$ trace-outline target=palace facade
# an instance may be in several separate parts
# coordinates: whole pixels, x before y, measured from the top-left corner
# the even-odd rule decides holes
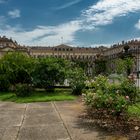
[[[54,47],[30,47],[30,55],[35,58],[40,57],[54,57],[68,59],[72,59],[89,60],[94,60],[96,56],[98,53],[102,53],[105,48],[104,47],[98,48],[93,48],[89,47],[91,48],[77,47],[73,47],[66,45],[62,44]]]
[[[135,65],[132,69],[133,73],[134,72],[140,71],[140,41],[136,40],[133,40],[128,42],[124,42],[124,41],[120,44],[116,44],[110,47],[104,47],[104,46],[92,48],[90,47],[73,47],[66,45],[62,44],[57,46],[52,47],[48,46],[44,47],[40,46],[22,46],[17,43],[17,42],[7,38],[8,37],[2,36],[4,37],[0,37],[0,57],[4,56],[7,52],[11,52],[16,51],[25,53],[30,56],[35,58],[48,57],[65,58],[63,59],[77,60],[84,61],[88,62],[88,70],[89,72],[87,73],[91,73],[92,70],[95,65],[95,61],[100,58],[103,58],[106,62],[107,67],[111,69],[113,69],[115,68],[113,60],[117,59],[119,57],[124,54],[125,54],[125,50],[124,48],[125,46],[129,46],[129,53],[134,57],[135,61]]]
[[[0,35],[0,58],[3,56],[8,52],[15,52],[13,51],[19,52],[23,52],[27,54],[28,56],[29,53],[27,48],[19,45],[17,42],[12,40],[13,39],[8,39],[8,38],[4,36],[2,38]]]
[[[115,70],[115,66],[114,61],[115,59],[120,58],[123,56],[127,55],[131,55],[131,58],[132,56],[134,60],[134,64],[131,70],[131,72],[135,73],[140,72],[140,41],[136,40],[132,40],[127,42],[122,41],[122,43],[120,44],[116,44],[107,49],[103,51],[103,56],[105,61],[106,59],[106,63],[107,67],[111,69],[112,71]],[[127,51],[129,52],[124,52],[126,51],[125,48],[126,46],[128,50]]]

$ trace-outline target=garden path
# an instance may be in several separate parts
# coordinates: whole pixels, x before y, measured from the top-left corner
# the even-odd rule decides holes
[[[0,140],[126,140],[125,138],[119,137],[113,137],[108,135],[104,132],[98,129],[88,120],[79,117],[80,114],[83,113],[84,107],[82,103],[76,100],[76,101],[51,102],[45,103],[32,103],[20,104],[9,102],[0,102]]]

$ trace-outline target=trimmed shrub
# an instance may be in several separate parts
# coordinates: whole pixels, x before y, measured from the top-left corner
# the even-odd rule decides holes
[[[31,86],[28,84],[18,84],[16,85],[16,89],[15,93],[17,97],[27,97],[31,95],[33,90]]]

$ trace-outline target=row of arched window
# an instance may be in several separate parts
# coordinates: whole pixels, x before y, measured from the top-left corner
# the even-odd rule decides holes
[[[95,59],[95,56],[81,55],[33,55],[34,58],[41,58],[52,57],[59,58],[72,59],[84,59],[82,60],[86,59],[90,59],[88,60]]]

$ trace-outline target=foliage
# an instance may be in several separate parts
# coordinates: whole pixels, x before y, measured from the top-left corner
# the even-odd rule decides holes
[[[97,59],[95,62],[95,73],[96,75],[105,73],[106,69],[106,61],[102,59]]]
[[[96,80],[88,81],[87,80],[86,85],[89,89],[86,91],[85,96],[85,102],[89,108],[102,111],[103,113],[104,111],[108,114],[114,115],[118,115],[118,117],[121,113],[125,113],[127,110],[129,105],[130,105],[136,102],[136,98],[139,93],[135,85],[129,79],[123,78],[117,83],[111,83],[107,77],[99,75],[99,76],[94,79]]]
[[[76,95],[80,95],[82,92],[82,91],[85,87],[85,83],[84,83],[86,79],[86,77],[82,68],[78,68],[76,67],[70,70],[69,71],[67,75],[68,80],[70,85],[72,89],[72,93]]]
[[[6,80],[10,82],[10,84],[15,85],[19,83],[31,83],[31,79],[30,72],[31,74],[31,69],[33,69],[33,66],[32,59],[30,58],[26,55],[22,53],[14,52],[10,53],[7,53],[0,61],[1,62],[0,67],[1,67],[0,69],[0,73],[3,73],[1,74],[6,75]]]
[[[28,84],[22,84],[18,83],[20,84],[16,84],[16,89],[15,93],[17,97],[27,97],[31,95],[32,91],[32,87]]]
[[[137,116],[140,118],[140,102],[136,104],[134,104],[134,105],[129,107],[128,110],[128,112],[130,115]]]
[[[100,75],[96,77],[95,76],[95,80],[87,81],[86,82],[86,86],[94,90],[95,91],[99,89],[105,91],[105,87],[106,88],[108,84],[108,80],[107,77]]]
[[[36,87],[44,88],[46,89],[50,89],[52,90],[54,85],[56,85],[58,83],[63,83],[65,79],[65,71],[66,63],[65,61],[61,59],[51,58],[41,58],[43,59],[38,59],[37,63],[36,64],[35,70],[32,75],[33,79],[33,82]]]
[[[73,61],[75,65],[75,67],[79,67],[83,69],[84,71],[88,66],[88,61],[84,60],[86,61],[78,60],[73,60]]]
[[[130,101],[132,104],[136,102],[139,97],[139,92],[140,92],[138,88],[136,87],[135,83],[136,82],[132,80],[134,79],[130,79],[123,77],[125,76],[120,75],[116,75],[114,74],[115,77],[114,78],[113,77],[111,78],[110,76],[111,81],[112,79],[114,80],[112,82],[116,83],[117,84],[110,85],[110,87],[112,86],[114,88],[114,92],[116,90],[117,92],[124,96],[129,96],[130,100]]]
[[[7,77],[5,76],[7,75],[1,74],[0,75],[0,91],[8,91],[10,86],[10,83]]]
[[[129,96],[130,100],[132,104],[136,102],[139,97],[140,92],[138,88],[136,86],[134,82],[135,81],[130,80],[126,78],[123,78],[120,85],[119,90],[118,92],[122,92],[120,93],[124,96]]]
[[[71,61],[74,62],[74,67],[77,67],[82,68],[86,75],[86,76],[91,77],[91,74],[90,76],[88,72],[89,66],[90,64],[88,60],[83,60],[85,61],[78,59],[80,60],[75,60]]]
[[[121,115],[119,114],[123,112],[127,109],[128,103],[128,102],[125,97],[121,95],[107,94],[103,94],[103,92],[99,90],[100,91],[98,91],[95,93],[93,93],[87,94],[86,101],[86,103],[88,106],[97,110],[101,110],[107,112],[107,114],[116,115]]]
[[[116,65],[116,73],[121,74],[125,72],[126,68],[124,64],[124,61],[122,59],[118,59],[115,61]]]
[[[57,84],[64,84],[64,80],[68,78],[67,77],[68,73],[71,73],[70,82],[73,88],[73,92],[81,92],[81,90],[84,86],[83,84],[84,79],[83,78],[84,73],[82,69],[74,69],[71,71],[72,68],[75,67],[75,64],[66,60],[55,58],[46,58],[34,59],[22,53],[16,52],[10,52],[5,55],[1,60],[0,58],[0,74],[1,76],[0,83],[2,83],[1,90],[7,90],[11,85],[12,89],[18,88],[16,85],[25,84],[29,84],[35,86],[33,87],[41,88],[45,88],[48,92],[53,91],[54,91],[54,86]],[[71,81],[75,81],[75,83],[73,82]],[[78,79],[82,78],[81,79],[81,80]],[[23,86],[18,86],[21,87]]]
[[[132,67],[134,63],[134,62],[133,58],[129,57],[122,59],[118,59],[115,61],[116,65],[116,73],[121,74],[125,74],[129,75]]]

